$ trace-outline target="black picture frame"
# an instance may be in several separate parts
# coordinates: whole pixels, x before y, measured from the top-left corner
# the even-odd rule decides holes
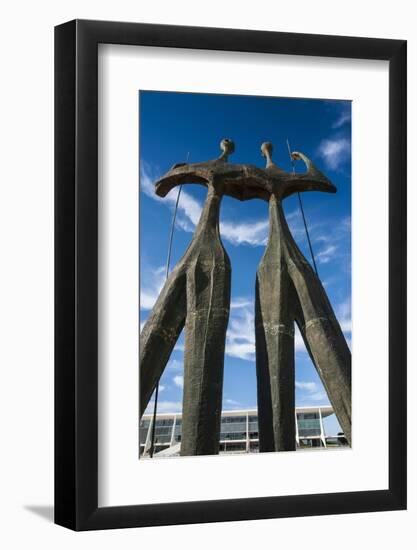
[[[393,510],[406,509],[406,105],[406,40],[396,40],[210,28],[205,28],[97,21],[75,20],[55,27],[55,523],[76,530],[86,530],[303,516]],[[389,61],[389,486],[387,490],[316,494],[110,507],[98,507],[98,352],[97,347],[98,319],[98,44],[135,45],[362,59]]]

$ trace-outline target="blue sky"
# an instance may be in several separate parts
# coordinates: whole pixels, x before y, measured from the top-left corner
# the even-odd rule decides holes
[[[351,340],[351,103],[347,101],[301,99],[141,91],[139,95],[140,121],[140,228],[141,296],[140,320],[142,325],[147,318],[164,281],[170,227],[178,188],[173,189],[163,200],[154,194],[153,183],[176,163],[181,161],[200,162],[215,158],[220,154],[219,143],[225,136],[235,141],[235,152],[230,158],[230,162],[254,164],[263,167],[265,163],[260,151],[261,142],[270,141],[274,144],[274,161],[282,168],[290,171],[291,167],[286,142],[287,137],[293,149],[307,154],[338,188],[336,195],[314,192],[303,193],[302,198],[319,274],[349,344]],[[258,200],[243,202],[224,196],[221,211],[221,237],[232,264],[232,299],[226,346],[223,400],[223,410],[256,407],[256,383],[254,325],[254,292],[256,269],[264,251],[268,232],[268,207],[266,202]],[[182,256],[191,238],[205,199],[206,189],[199,185],[185,185],[181,194],[172,249],[171,270]],[[330,403],[298,333],[296,337],[296,405],[301,406],[324,405]],[[183,339],[181,335],[161,380],[158,411],[181,411],[183,378]],[[294,237],[307,259],[311,260],[297,199],[295,195],[284,200],[284,210]],[[340,429],[333,414],[326,421],[325,430],[332,435]],[[296,171],[305,171],[304,163],[296,163]]]

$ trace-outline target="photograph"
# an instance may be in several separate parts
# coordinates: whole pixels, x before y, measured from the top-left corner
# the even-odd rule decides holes
[[[347,99],[252,96],[139,90],[139,261],[140,265],[139,342],[139,459],[292,451],[344,451],[353,448],[351,377],[352,326],[351,315],[351,222],[352,102]]]
[[[417,101],[417,74],[417,37],[415,21],[405,0],[390,4],[354,3],[341,7],[330,0],[252,3],[171,1],[145,2],[82,0],[22,2],[4,4],[1,127],[4,131],[2,167],[2,327],[1,364],[3,368],[1,482],[2,523],[0,546],[6,550],[139,549],[168,544],[169,550],[260,549],[271,546],[318,550],[360,550],[369,539],[377,550],[391,550],[416,538],[417,508],[417,440],[415,436],[417,365],[417,254],[417,164],[410,152],[417,151]]]

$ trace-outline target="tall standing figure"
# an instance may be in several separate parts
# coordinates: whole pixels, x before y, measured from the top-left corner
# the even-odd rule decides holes
[[[155,184],[156,193],[164,197],[176,184],[197,183],[206,186],[208,191],[200,220],[188,249],[167,280],[140,335],[140,411],[142,415],[161,376],[181,331],[185,324],[184,386],[181,455],[218,454],[219,444],[225,341],[230,305],[230,262],[219,235],[219,214],[221,199],[225,194],[240,200],[260,198],[269,202],[270,233],[266,250],[258,269],[256,287],[256,347],[260,451],[289,450],[295,449],[294,385],[294,321],[298,324],[307,348],[324,385],[347,440],[351,443],[351,363],[350,352],[326,294],[318,278],[298,248],[288,228],[282,208],[282,200],[293,193],[314,190],[334,193],[337,188],[301,153],[293,153],[293,158],[303,160],[308,168],[306,174],[287,174],[272,162],[272,144],[262,144],[262,152],[268,161],[264,170],[250,164],[230,164],[227,157],[235,150],[232,140],[222,140],[221,145],[223,153],[217,160],[194,164],[177,164]]]
[[[175,186],[187,183],[197,183],[208,187],[207,196],[200,219],[189,247],[168,278],[140,335],[140,416],[145,411],[154,390],[164,370],[181,331],[185,325],[184,383],[181,447],[181,455],[218,454],[219,448],[224,356],[226,334],[230,305],[230,288],[231,270],[229,258],[221,242],[219,231],[219,213],[221,201],[224,193],[244,201],[249,191],[248,182],[264,176],[259,168],[228,163],[228,156],[235,150],[232,140],[224,139],[221,143],[222,154],[219,158],[207,162],[190,164],[185,163],[177,164],[155,184],[155,192],[163,197]]]
[[[216,160],[198,164],[178,164],[156,183],[155,190],[158,195],[164,196],[176,185],[193,182],[202,183],[209,189],[200,219],[189,247],[168,278],[142,331],[140,339],[140,402],[142,415],[159,380],[181,331],[185,324],[184,378],[181,455],[218,454],[222,392],[225,338],[230,306],[230,286],[231,272],[230,261],[221,241],[219,233],[219,212],[224,186],[218,176],[234,148],[231,140],[222,140],[223,154]]]
[[[269,192],[269,237],[265,252],[258,268],[256,282],[255,315],[256,354],[260,451],[284,451],[295,450],[295,378],[294,355],[294,320],[298,325],[308,351],[326,390],[347,439],[351,444],[351,354],[322,284],[294,241],[284,216],[282,205],[283,199],[296,192],[311,191],[336,192],[335,186],[301,153],[292,153],[293,160],[303,160],[307,168],[305,174],[289,174],[277,167],[272,160],[272,143],[263,143],[261,150],[266,159],[267,184],[263,186]]]

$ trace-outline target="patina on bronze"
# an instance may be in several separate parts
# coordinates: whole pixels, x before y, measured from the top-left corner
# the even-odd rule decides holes
[[[267,159],[265,170],[252,165],[228,163],[228,157],[234,150],[233,142],[226,139],[221,142],[222,155],[214,160],[195,164],[182,163],[176,165],[155,184],[155,192],[163,197],[175,186],[190,183],[202,184],[209,190],[197,228],[188,249],[167,280],[140,336],[140,415],[145,410],[182,329],[185,324],[184,385],[181,455],[217,454],[219,450],[220,421],[225,341],[230,305],[230,261],[221,241],[219,231],[219,212],[221,199],[225,194],[240,200],[260,198],[269,202],[270,233],[267,246],[257,272],[255,318],[260,451],[295,450],[294,385],[294,322],[297,322],[309,353],[324,385],[347,439],[351,442],[350,367],[350,352],[322,285],[297,246],[288,228],[281,205],[282,200],[295,192],[312,191],[336,192],[336,187],[301,153],[293,153],[293,158],[303,160],[308,168],[305,174],[286,173],[272,162],[272,144],[262,144],[262,153]]]
[[[155,184],[155,192],[163,197],[176,185],[188,183],[201,183],[209,189],[200,219],[189,247],[168,278],[152,311],[142,331],[140,339],[140,409],[142,415],[159,380],[181,331],[185,324],[184,381],[181,455],[218,454],[219,443],[225,341],[230,305],[230,286],[231,270],[230,261],[221,241],[219,231],[219,213],[222,196],[230,193],[233,186],[229,181],[233,181],[234,166],[228,163],[228,157],[234,150],[233,142],[226,139],[221,142],[222,154],[218,159],[198,164],[177,164]]]
[[[258,412],[260,451],[282,451],[295,450],[295,415],[294,320],[298,325],[308,351],[326,390],[347,439],[351,443],[351,355],[342,331],[321,282],[297,246],[288,227],[282,208],[282,200],[294,193],[308,191],[336,192],[336,188],[313,164],[304,154],[296,152],[292,153],[293,160],[303,160],[308,170],[304,174],[286,173],[272,162],[272,143],[263,143],[261,150],[266,159],[266,180],[259,195],[261,199],[266,189],[269,194],[269,236],[266,249],[257,271],[255,311],[256,357],[258,394]]]

